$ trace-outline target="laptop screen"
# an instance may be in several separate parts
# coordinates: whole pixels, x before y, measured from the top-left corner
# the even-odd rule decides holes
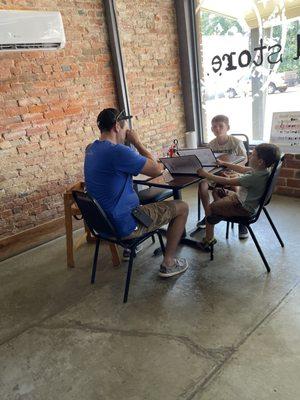
[[[215,156],[213,152],[210,148],[206,148],[202,147],[204,148],[188,149],[182,149],[178,150],[178,154],[181,156],[191,155],[195,155],[200,161],[203,166],[217,166],[217,161]]]
[[[198,158],[194,155],[184,155],[186,156],[167,158],[160,158],[160,160],[163,164],[168,170],[171,174],[180,174],[193,175],[197,175],[197,170],[202,167],[201,163]]]

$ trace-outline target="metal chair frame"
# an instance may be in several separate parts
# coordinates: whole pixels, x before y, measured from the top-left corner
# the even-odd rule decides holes
[[[86,192],[73,191],[72,194],[83,216],[85,222],[93,235],[96,239],[96,245],[94,255],[91,278],[91,284],[94,284],[96,276],[97,266],[99,251],[100,240],[103,240],[119,245],[125,249],[130,249],[130,255],[127,272],[123,301],[125,303],[127,302],[132,271],[134,258],[136,253],[136,247],[155,234],[158,236],[163,255],[165,252],[165,248],[162,236],[158,229],[133,239],[123,239],[118,236],[115,229],[107,217],[104,211],[95,199]]]
[[[245,225],[249,231],[251,236],[258,251],[261,257],[267,271],[268,273],[271,270],[269,265],[260,246],[256,237],[250,225],[254,224],[259,218],[262,210],[267,218],[282,248],[285,246],[269,214],[265,207],[270,203],[271,197],[275,187],[277,179],[279,175],[280,171],[284,159],[283,155],[280,160],[274,164],[273,168],[268,179],[265,190],[256,213],[250,217],[228,217],[228,218],[221,216],[211,216],[207,217],[207,221],[214,223],[214,219],[219,217],[219,221],[227,221],[226,234],[226,240],[229,236],[229,223],[239,223]],[[214,257],[214,246],[210,246],[210,255],[212,261]]]

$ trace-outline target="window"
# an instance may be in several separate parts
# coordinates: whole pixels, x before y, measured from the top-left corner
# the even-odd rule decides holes
[[[201,87],[201,107],[204,142],[210,141],[213,137],[210,127],[211,118],[217,114],[224,114],[229,117],[231,129],[229,133],[246,133],[251,141],[258,140],[268,141],[270,136],[272,113],[280,111],[298,111],[300,107],[299,99],[300,87],[300,5],[289,9],[284,1],[278,2],[262,2],[258,0],[246,0],[242,1],[226,0],[222,1],[208,0],[196,0],[195,7],[196,34],[199,52],[199,71]]]

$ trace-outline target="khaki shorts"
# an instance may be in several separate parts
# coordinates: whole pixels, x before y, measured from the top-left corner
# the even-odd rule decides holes
[[[248,217],[252,215],[248,210],[244,209],[238,198],[237,194],[232,191],[226,190],[226,196],[218,200],[217,200],[210,204],[211,213],[214,215],[218,215],[226,217],[231,217],[235,216]]]
[[[149,215],[153,222],[149,227],[144,226],[137,221],[137,228],[130,235],[125,238],[129,239],[141,236],[147,233],[155,230],[170,222],[170,221],[176,217],[176,201],[172,200],[170,201],[165,201],[157,202],[142,206],[142,210]]]

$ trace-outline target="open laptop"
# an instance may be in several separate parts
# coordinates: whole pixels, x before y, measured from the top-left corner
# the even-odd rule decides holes
[[[190,155],[195,155],[198,159],[202,165],[203,169],[209,172],[216,169],[217,168],[222,168],[217,164],[217,160],[214,153],[213,152],[210,148],[206,148],[202,147],[204,148],[188,149],[180,149],[178,150],[178,154],[180,157]]]
[[[205,170],[210,171],[215,168],[219,168],[217,161],[218,158],[223,159],[228,162],[234,164],[238,163],[246,159],[244,156],[237,156],[232,154],[224,153],[215,153],[209,148],[202,147],[204,148],[188,149],[179,149],[177,152],[179,156],[195,154],[202,164]]]
[[[198,175],[197,170],[202,167],[202,165],[198,158],[194,155],[190,155],[186,155],[178,157],[166,158],[160,158],[160,160],[167,170],[173,175]]]
[[[240,163],[240,162],[245,160],[245,156],[238,156],[234,154],[224,153],[215,153],[216,157],[221,160],[234,164]]]

